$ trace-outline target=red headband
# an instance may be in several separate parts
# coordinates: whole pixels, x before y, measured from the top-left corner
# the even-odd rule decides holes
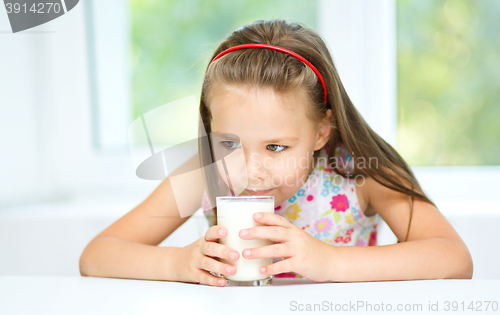
[[[283,52],[291,55],[295,57],[303,62],[311,68],[316,74],[320,80],[323,87],[324,93],[324,101],[326,107],[327,101],[327,92],[325,83],[319,71],[307,60],[301,56],[294,52],[284,48],[278,46],[263,44],[243,44],[241,45],[233,46],[223,51],[216,56],[211,62],[209,66],[216,60],[225,54],[232,51],[245,48],[266,48],[275,50]]]

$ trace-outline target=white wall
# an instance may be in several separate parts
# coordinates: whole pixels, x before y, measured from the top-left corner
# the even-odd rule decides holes
[[[7,200],[34,200],[50,189],[49,185],[41,187],[44,174],[42,165],[46,162],[42,151],[44,141],[43,132],[46,126],[39,119],[43,113],[42,106],[46,105],[43,100],[44,92],[40,84],[43,79],[39,55],[41,52],[38,48],[40,40],[37,40],[37,36],[42,38],[51,35],[46,33],[33,34],[29,33],[22,36],[13,36],[6,31],[11,29],[6,12],[3,8],[0,12],[0,30],[7,30],[0,33],[0,164],[0,205]]]

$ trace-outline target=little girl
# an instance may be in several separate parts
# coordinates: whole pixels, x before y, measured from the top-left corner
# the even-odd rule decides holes
[[[234,31],[216,50],[207,68],[201,94],[200,113],[207,135],[222,133],[237,135],[240,141],[225,141],[221,143],[229,150],[244,150],[248,177],[245,186],[237,181],[230,183],[233,195],[238,188],[242,195],[269,195],[275,198],[275,213],[254,214],[254,220],[263,225],[239,231],[239,236],[244,239],[265,239],[273,241],[273,245],[257,248],[248,248],[241,253],[217,242],[227,235],[227,229],[217,225],[215,199],[221,189],[206,177],[207,190],[193,186],[189,192],[193,213],[201,204],[210,226],[204,237],[183,248],[156,246],[189,218],[180,216],[169,179],[165,179],[145,201],[95,237],[86,247],[80,259],[81,275],[178,281],[224,286],[226,281],[219,274],[234,275],[236,267],[219,260],[237,261],[241,255],[248,259],[272,257],[273,263],[261,268],[261,273],[278,277],[304,277],[314,281],[362,281],[458,278],[472,278],[473,266],[469,251],[457,233],[422,190],[409,166],[395,150],[369,127],[352,103],[344,89],[326,45],[317,33],[297,23],[288,23],[282,20],[260,20]],[[376,247],[377,228],[383,218],[398,238],[397,244]],[[191,163],[199,158],[199,165],[205,164],[201,156],[190,159]],[[201,154],[211,149],[200,144]],[[283,161],[299,161],[290,164]]]

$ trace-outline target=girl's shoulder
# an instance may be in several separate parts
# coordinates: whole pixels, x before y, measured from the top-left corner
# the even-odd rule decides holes
[[[327,144],[325,145],[320,156],[325,158],[325,160],[329,162],[325,166],[326,169],[333,169],[337,168],[340,173],[346,174],[353,173],[354,169],[354,162],[352,156],[349,152],[345,145],[341,142],[337,142],[329,160],[327,158],[330,154],[331,147]]]

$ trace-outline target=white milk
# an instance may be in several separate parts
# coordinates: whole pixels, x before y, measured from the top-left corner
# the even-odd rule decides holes
[[[224,275],[227,279],[235,281],[248,281],[265,279],[270,275],[264,275],[259,272],[260,267],[272,264],[272,258],[245,259],[242,254],[244,249],[248,249],[265,246],[273,244],[271,240],[261,240],[257,239],[247,240],[241,239],[239,235],[240,230],[263,225],[254,221],[253,214],[257,212],[267,212],[274,213],[274,196],[238,196],[236,197],[216,197],[217,211],[217,225],[223,226],[229,231],[226,237],[219,239],[219,242],[239,252],[240,256],[237,261],[232,261],[221,259],[222,262],[236,266],[237,272],[233,275]]]

